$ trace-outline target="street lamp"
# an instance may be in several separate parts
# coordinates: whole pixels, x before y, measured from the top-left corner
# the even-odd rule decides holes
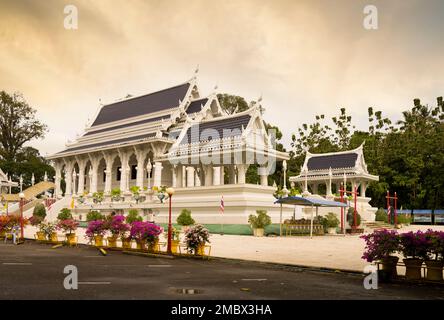
[[[19,193],[20,203],[20,214],[21,218],[20,222],[21,232],[21,238],[23,241],[24,237],[24,224],[23,213],[23,209],[25,194],[22,192]]]
[[[172,197],[175,191],[172,187],[166,189],[166,192],[169,196],[169,214],[168,233],[167,252],[168,254],[172,254],[171,248],[172,236],[172,225],[171,221],[172,217]]]

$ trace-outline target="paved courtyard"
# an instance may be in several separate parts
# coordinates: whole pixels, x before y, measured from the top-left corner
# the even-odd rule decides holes
[[[361,258],[365,246],[363,240],[358,236],[344,236],[340,235],[332,236],[318,236],[311,239],[308,237],[260,237],[211,234],[211,255],[217,257],[248,260],[295,265],[315,267],[319,267],[363,272],[364,267],[369,264]],[[401,229],[401,233],[413,230],[425,230],[432,226],[424,226],[412,225]],[[87,241],[84,236],[84,229],[80,228],[77,232],[80,243],[86,243]],[[25,235],[30,238],[34,237],[35,229],[32,227],[27,227]],[[433,226],[434,229],[444,231],[444,226]],[[404,271],[401,267],[399,273],[403,275]]]
[[[0,300],[17,299],[239,299],[427,299],[444,299],[444,290],[442,286],[395,284],[380,284],[378,290],[366,290],[363,286],[363,275],[329,272],[318,272],[296,268],[281,268],[273,266],[266,266],[250,262],[210,260],[176,258],[172,259],[134,256],[112,251],[106,256],[102,256],[97,249],[85,246],[52,248],[48,245],[28,241],[24,244],[18,245],[0,243]],[[77,267],[79,285],[77,290],[66,290],[63,285],[65,275],[63,271],[66,265],[73,265]]]

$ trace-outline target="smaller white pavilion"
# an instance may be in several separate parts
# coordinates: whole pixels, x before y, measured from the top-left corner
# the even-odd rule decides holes
[[[379,177],[369,173],[365,161],[363,151],[364,144],[353,150],[319,154],[314,154],[307,152],[305,160],[300,175],[288,178],[292,184],[299,184],[303,191],[303,195],[309,197],[324,197],[327,199],[334,199],[339,197],[339,193],[341,188],[341,184],[345,185],[347,191],[352,191],[356,189],[358,193],[357,200],[357,209],[359,213],[364,221],[374,221],[374,215],[377,209],[370,206],[369,202],[371,199],[366,197],[366,191],[368,184],[372,181],[378,181]],[[334,211],[331,207],[321,214]],[[326,194],[320,194],[320,189],[324,189]],[[325,185],[325,189],[320,187]]]

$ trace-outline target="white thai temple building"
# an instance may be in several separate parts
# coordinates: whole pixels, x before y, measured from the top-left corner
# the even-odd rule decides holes
[[[371,198],[366,197],[366,191],[368,184],[372,181],[378,181],[379,177],[369,173],[365,162],[362,143],[357,149],[347,151],[317,154],[307,153],[300,175],[288,178],[292,184],[299,184],[303,191],[303,195],[307,197],[324,197],[330,200],[339,200],[339,196],[341,184],[346,186],[346,190],[350,192],[356,189],[358,193],[357,198],[357,210],[364,221],[374,221],[377,208],[373,208],[369,203]],[[328,212],[334,212],[340,215],[340,209],[328,208],[323,208],[320,212],[321,216]],[[326,193],[321,195],[319,191],[322,184]]]
[[[67,144],[65,149],[48,157],[52,162],[55,169],[55,194],[58,200],[51,209],[51,217],[55,217],[62,207],[74,207],[74,213],[80,216],[92,209],[104,212],[118,211],[127,213],[129,209],[137,208],[148,214],[154,213],[156,222],[167,222],[168,204],[160,202],[155,187],[174,187],[175,193],[172,199],[173,207],[173,221],[183,208],[190,209],[195,220],[200,223],[222,223],[247,224],[248,216],[258,209],[266,209],[275,223],[279,221],[279,206],[275,205],[273,195],[275,188],[268,184],[268,175],[273,172],[276,162],[290,159],[288,154],[274,149],[271,136],[266,132],[261,112],[260,100],[252,104],[248,110],[230,115],[221,108],[215,92],[207,96],[201,96],[195,77],[188,81],[170,88],[141,96],[133,97],[102,106],[94,120],[76,140]],[[259,164],[260,184],[247,184],[246,173],[250,164]],[[121,199],[117,202],[110,197],[114,189],[121,190]],[[140,187],[140,198],[136,199],[131,191],[133,186]],[[101,191],[105,198],[98,203],[96,196]],[[222,195],[224,202],[224,214],[220,210]],[[290,207],[283,209],[291,215],[292,211]],[[62,192],[62,179],[65,183]]]

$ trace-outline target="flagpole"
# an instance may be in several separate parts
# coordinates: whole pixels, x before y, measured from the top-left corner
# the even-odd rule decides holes
[[[223,196],[222,194],[220,206],[221,222],[221,235],[223,235],[224,234],[223,229],[223,221],[224,205],[224,201]]]

